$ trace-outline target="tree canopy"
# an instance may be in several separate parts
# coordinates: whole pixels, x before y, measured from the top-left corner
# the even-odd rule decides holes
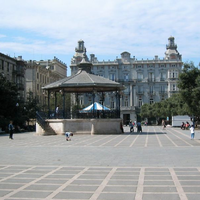
[[[186,103],[188,107],[188,111],[190,115],[192,115],[199,116],[200,110],[200,71],[197,67],[196,68],[192,62],[188,63],[185,63],[184,66],[183,71],[180,75],[179,77],[178,86],[180,93],[181,99]]]
[[[1,74],[0,75],[0,112],[0,127],[6,122],[9,120],[13,119],[15,117],[17,110],[16,103],[17,105],[18,93],[18,89],[15,84],[10,82]]]

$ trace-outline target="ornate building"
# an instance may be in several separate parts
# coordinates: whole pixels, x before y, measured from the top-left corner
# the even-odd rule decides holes
[[[24,99],[25,95],[25,77],[26,63],[23,61],[21,56],[18,56],[18,58],[13,58],[7,55],[0,53],[0,72],[5,78],[11,82],[13,82],[17,85],[19,93],[19,100],[22,99]]]
[[[130,120],[137,120],[137,113],[140,107],[145,103],[151,104],[168,98],[174,93],[178,92],[177,83],[178,77],[181,72],[183,63],[181,56],[177,50],[177,46],[174,41],[174,37],[168,37],[168,43],[166,46],[165,57],[161,59],[156,55],[153,59],[141,60],[137,60],[134,55],[131,59],[131,54],[128,52],[121,52],[121,58],[117,58],[112,61],[98,61],[94,54],[91,54],[89,61],[93,64],[92,68],[92,72],[96,75],[102,76],[109,79],[119,82],[127,87],[121,95],[120,108],[121,106],[121,117],[125,123]],[[72,75],[76,73],[78,69],[77,65],[81,62],[84,54],[86,54],[86,49],[84,45],[84,41],[78,41],[78,45],[75,49],[75,54],[72,59],[70,67]],[[115,95],[111,93],[106,95],[104,101],[104,105],[113,108],[115,103],[113,100],[113,95]],[[90,98],[84,95],[80,99],[80,103],[87,106],[90,102]],[[100,102],[103,100],[99,98],[95,100]]]

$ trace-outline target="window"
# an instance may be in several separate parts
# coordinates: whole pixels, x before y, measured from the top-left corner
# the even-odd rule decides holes
[[[160,80],[162,81],[166,80],[166,73],[165,72],[161,72],[160,75]]]
[[[169,73],[169,78],[178,78],[178,71],[176,70],[170,70]]]
[[[172,91],[176,91],[176,84],[173,84],[172,87]]]
[[[153,86],[150,86],[149,89],[150,94],[153,94],[154,88]]]
[[[4,61],[2,59],[2,70],[4,70]]]
[[[154,81],[154,73],[153,72],[149,72],[148,76],[149,80],[150,81]]]
[[[128,81],[128,74],[124,74],[124,81]]]
[[[144,80],[143,79],[143,73],[142,72],[138,72],[137,75],[137,79],[140,81]]]
[[[140,97],[138,101],[138,106],[141,107],[142,105],[142,99]]]
[[[111,73],[109,77],[110,80],[115,81],[115,74],[113,73]]]
[[[141,94],[143,93],[143,86],[138,86],[138,93]]]
[[[128,107],[128,97],[126,95],[124,102],[124,106],[127,107]]]
[[[7,72],[9,72],[10,65],[11,64],[7,63]]]
[[[131,89],[127,86],[125,90],[124,89],[124,93],[127,93],[125,94],[129,93],[129,89]]]
[[[163,85],[161,85],[160,88],[161,93],[164,93],[165,91],[165,86]]]
[[[152,98],[150,100],[150,104],[153,104],[154,102]]]

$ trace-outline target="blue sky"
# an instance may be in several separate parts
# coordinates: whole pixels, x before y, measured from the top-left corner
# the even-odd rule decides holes
[[[44,60],[51,59],[55,56],[67,64],[68,68],[68,75],[70,75],[70,70],[69,66],[79,39],[84,40],[87,51],[87,55],[94,53],[99,61],[106,60],[113,60],[120,55],[123,51],[127,51],[138,59],[152,59],[156,55],[163,59],[169,36],[174,36],[179,52],[182,56],[184,62],[193,61],[197,67],[200,61],[200,0],[164,0],[166,1],[157,0],[72,0],[0,0],[0,52],[14,57],[21,56],[26,60]]]

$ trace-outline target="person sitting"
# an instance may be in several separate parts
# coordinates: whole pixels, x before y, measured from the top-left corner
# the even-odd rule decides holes
[[[184,130],[185,130],[185,124],[186,123],[182,122],[181,129]]]
[[[187,121],[185,125],[185,128],[188,130],[190,127],[190,125],[188,121]]]

